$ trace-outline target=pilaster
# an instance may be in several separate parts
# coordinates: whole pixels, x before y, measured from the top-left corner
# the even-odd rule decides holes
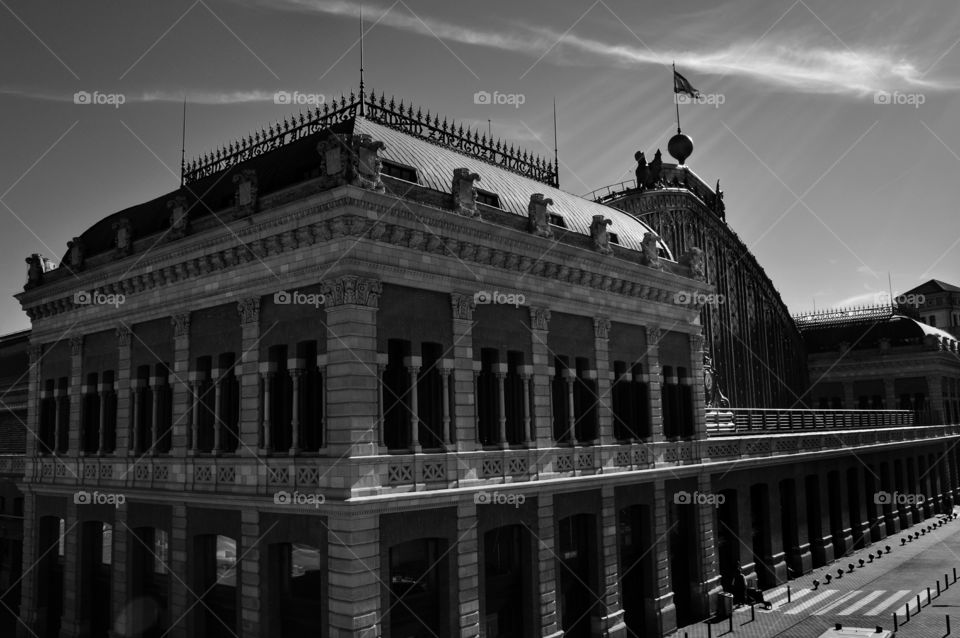
[[[530,307],[530,323],[533,376],[531,382],[531,390],[533,397],[533,438],[532,447],[551,447],[555,446],[551,409],[551,392],[550,383],[553,364],[548,347],[548,341],[550,310],[546,308]]]
[[[655,569],[654,611],[657,615],[660,635],[665,635],[677,629],[677,619],[673,596],[668,537],[668,504],[666,496],[666,487],[664,479],[656,479],[653,486],[654,500],[652,512],[654,519],[654,541],[655,545],[653,549]]]
[[[259,345],[260,337],[260,297],[250,297],[238,301],[238,310],[241,327],[241,353],[240,362],[235,368],[235,373],[238,377],[240,398],[239,443],[238,453],[244,456],[252,456],[257,454],[259,440],[260,412]]]
[[[646,327],[647,344],[646,361],[646,372],[649,376],[648,386],[651,426],[651,442],[655,444],[665,442],[662,403],[662,381],[659,351],[659,342],[663,334],[659,327]]]
[[[461,452],[472,451],[478,449],[475,415],[476,405],[474,386],[472,335],[474,300],[472,296],[454,291],[451,296],[453,349],[454,370],[452,370],[454,407],[452,415],[452,425],[455,436],[455,450]]]
[[[240,542],[237,552],[244,557],[239,562],[239,570],[241,637],[258,638],[262,635],[261,626],[261,585],[262,575],[260,571],[261,565],[261,549],[258,545],[262,537],[260,526],[260,512],[256,509],[247,507],[240,510],[241,519]]]
[[[173,362],[172,413],[171,452],[177,456],[185,456],[189,448],[188,442],[192,420],[192,391],[189,383],[190,367],[190,313],[181,313],[171,317],[173,336]]]
[[[377,313],[381,288],[381,281],[354,276],[345,276],[323,285],[327,320],[327,371],[328,375],[326,412],[329,453],[336,457],[373,455],[377,453],[378,389],[380,381],[377,375]]]
[[[169,542],[170,595],[168,616],[174,624],[168,629],[167,635],[171,638],[187,638],[189,622],[190,608],[195,602],[187,584],[190,580],[187,530],[187,506],[180,504],[171,504],[171,528]]]
[[[611,400],[611,388],[609,356],[609,342],[610,320],[605,317],[596,317],[593,319],[595,338],[594,342],[595,352],[595,367],[597,374],[597,397],[598,435],[599,445],[609,445],[615,442],[613,431],[613,418]]]
[[[557,590],[558,586],[556,546],[556,529],[553,496],[549,494],[542,494],[537,497],[538,526],[536,534],[538,540],[537,564],[539,568],[539,611],[538,616],[540,625],[539,638],[562,638],[564,633],[561,628],[557,605]]]
[[[460,638],[480,638],[480,617],[479,564],[477,520],[476,504],[473,499],[459,501],[457,508],[457,539],[456,556],[459,593],[458,602],[459,634]]]
[[[618,536],[617,511],[614,486],[608,484],[601,487],[600,535],[601,541],[600,555],[601,559],[600,571],[601,594],[600,599],[601,607],[600,614],[601,637],[606,638],[626,638],[627,634],[624,611],[621,603],[620,574],[618,547]]]
[[[717,597],[722,590],[722,584],[718,566],[718,559],[716,552],[715,506],[710,503],[696,503],[696,524],[699,547],[700,567],[698,571],[701,575],[700,590],[694,600],[697,614],[705,617],[710,615],[717,607]],[[698,493],[703,494],[714,494],[710,474],[700,474],[698,478]]]
[[[68,391],[70,404],[68,431],[68,453],[79,457],[81,450],[81,443],[80,439],[83,399],[82,395],[83,377],[82,371],[83,351],[83,336],[75,336],[70,338],[71,358],[71,371]]]
[[[381,635],[380,626],[381,619],[388,611],[380,609],[382,580],[380,560],[380,535],[378,514],[346,518],[328,518],[328,562],[329,582],[328,586],[330,635],[340,638],[376,638]]]

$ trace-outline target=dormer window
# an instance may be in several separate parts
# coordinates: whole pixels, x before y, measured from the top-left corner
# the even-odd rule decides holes
[[[567,228],[564,218],[560,214],[554,213],[548,213],[548,219],[550,224],[563,228]]]
[[[502,209],[498,195],[488,191],[477,189],[477,202],[494,208]]]
[[[608,232],[608,239],[610,244],[615,244],[619,245],[620,244],[619,239],[617,234],[613,232]]]
[[[382,174],[404,181],[415,184],[419,184],[416,168],[412,167],[387,160],[382,160],[382,166],[381,170]]]

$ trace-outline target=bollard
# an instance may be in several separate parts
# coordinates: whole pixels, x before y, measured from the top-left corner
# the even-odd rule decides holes
[[[948,589],[949,587],[949,582],[948,575],[946,574],[944,574],[944,589]]]
[[[712,625],[708,621],[707,626],[707,638],[712,638]]]
[[[928,603],[928,607],[931,603],[931,590],[929,586],[926,588]]]
[[[941,588],[939,580],[936,582],[937,592],[937,596],[938,598],[941,594]]]
[[[909,604],[908,602],[905,606],[905,622],[909,621],[910,619],[910,613]]]
[[[752,602],[750,606],[751,610],[751,622],[755,622],[755,607],[753,603]]]
[[[896,613],[897,612],[893,612],[893,622],[894,631],[895,633],[898,629],[898,617]]]
[[[918,607],[917,613],[918,615],[921,609],[921,599],[920,594],[916,594],[916,600]]]
[[[731,613],[728,619],[729,619],[729,627],[728,631],[731,633],[734,631],[733,626],[733,613]]]
[[[950,635],[951,633],[951,628],[950,617],[949,615],[945,615],[946,627],[946,635]]]
[[[955,566],[953,569],[953,575],[954,581],[952,582],[956,583],[957,581],[957,572]]]

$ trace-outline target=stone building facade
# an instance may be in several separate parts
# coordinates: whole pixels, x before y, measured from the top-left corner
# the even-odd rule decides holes
[[[912,412],[869,412],[859,421],[810,431],[802,424],[769,438],[763,421],[744,431],[732,411],[707,418],[701,307],[677,296],[711,294],[692,249],[679,256],[643,222],[617,209],[562,192],[551,164],[381,98],[346,99],[189,164],[183,189],[108,217],[75,238],[61,267],[48,271],[35,254],[20,302],[31,319],[26,448],[20,488],[24,494],[24,535],[19,627],[21,636],[297,636],[405,638],[422,635],[499,638],[661,635],[711,613],[732,561],[766,584],[783,582],[787,563],[802,572],[953,504],[960,426],[914,424]],[[919,485],[930,495],[928,511],[902,512],[874,507],[868,491],[883,483]],[[696,495],[724,493],[726,506],[718,509]],[[819,501],[828,483],[844,489]]]

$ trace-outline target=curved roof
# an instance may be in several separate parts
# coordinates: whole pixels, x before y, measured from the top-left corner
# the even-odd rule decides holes
[[[465,168],[480,175],[479,188],[496,194],[503,210],[526,218],[531,194],[540,193],[553,200],[550,210],[564,218],[568,230],[589,236],[593,215],[602,215],[613,222],[607,230],[617,234],[618,246],[641,252],[644,233],[652,232],[652,228],[628,214],[617,209],[582,198],[484,161],[431,143],[358,116],[355,125],[355,133],[365,133],[385,143],[386,147],[380,154],[383,159],[416,168],[422,186],[441,192],[450,192],[454,168]],[[669,259],[675,259],[662,239],[659,245]]]

